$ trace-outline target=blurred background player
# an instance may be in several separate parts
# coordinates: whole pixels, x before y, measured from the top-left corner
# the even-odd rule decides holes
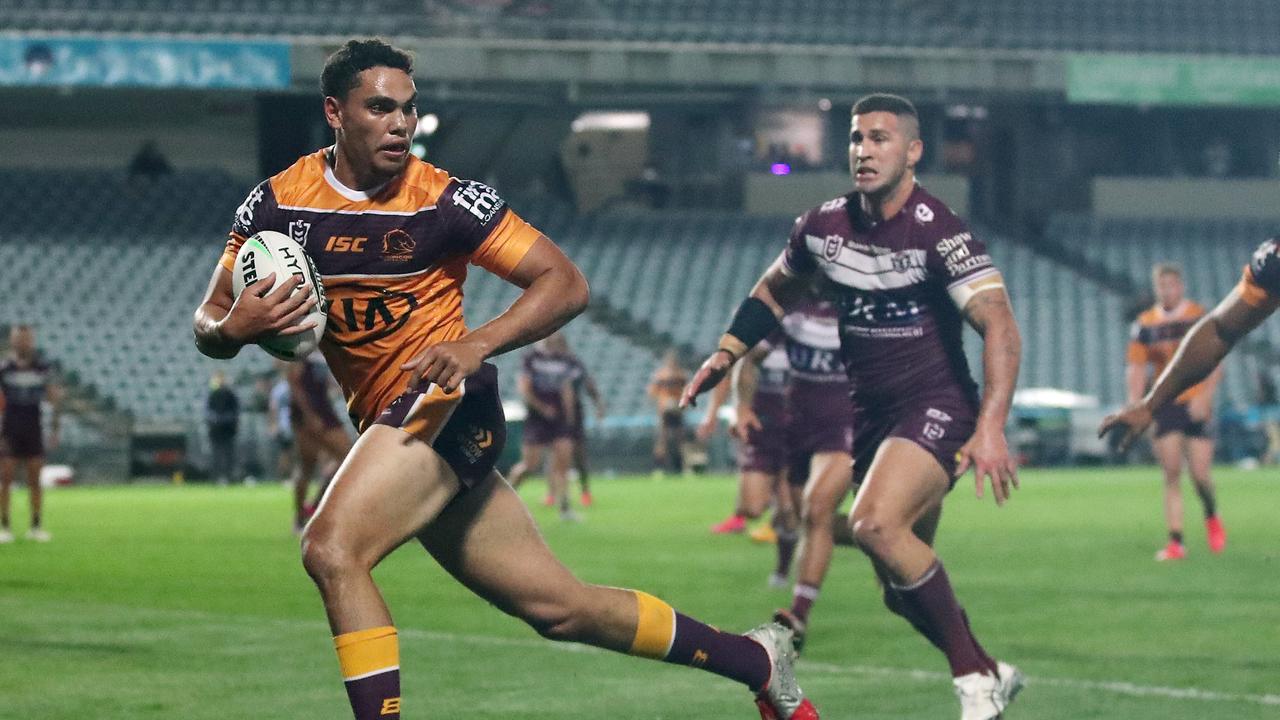
[[[1158,561],[1179,560],[1185,557],[1181,479],[1184,457],[1203,509],[1209,549],[1216,554],[1222,552],[1226,544],[1226,532],[1216,510],[1216,494],[1211,475],[1214,447],[1212,414],[1214,394],[1221,377],[1221,370],[1216,370],[1200,383],[1182,393],[1175,402],[1165,405],[1155,415],[1153,451],[1163,470],[1164,482],[1164,509],[1168,532],[1167,544],[1155,554]],[[1127,357],[1126,380],[1129,405],[1139,402],[1151,382],[1160,375],[1189,329],[1205,315],[1205,308],[1186,298],[1182,270],[1173,264],[1158,264],[1151,270],[1155,304],[1141,313],[1133,324]]]
[[[268,393],[267,430],[275,456],[275,473],[278,478],[291,480],[295,467],[294,450],[295,444],[292,430],[289,381],[287,375],[287,364],[278,360]]]
[[[37,348],[34,328],[26,324],[12,326],[9,336],[10,353],[0,364],[0,391],[3,402],[3,413],[0,417],[0,543],[11,543],[14,538],[11,528],[11,490],[19,465],[23,470],[28,488],[31,522],[25,538],[46,543],[52,537],[42,526],[43,493],[40,481],[46,449],[43,436],[43,417],[42,402],[47,399],[52,409],[48,449],[57,449],[60,439],[62,389],[55,376],[53,367],[43,359]]]
[[[661,363],[652,374],[646,392],[656,408],[658,417],[658,428],[653,449],[654,475],[661,475],[668,471],[679,475],[685,469],[684,447],[686,440],[686,430],[684,422],[684,410],[680,404],[680,394],[689,376],[680,361],[678,353],[675,349],[670,349],[664,353]]]
[[[566,351],[579,367],[574,386],[574,395],[575,407],[572,415],[573,465],[570,474],[570,481],[576,478],[580,488],[580,502],[585,507],[589,507],[594,503],[590,487],[587,438],[585,427],[585,410],[583,400],[584,396],[590,398],[597,423],[604,419],[607,409],[606,402],[592,376],[580,359],[568,346],[566,337],[565,342]]]
[[[297,466],[293,476],[294,532],[300,533],[324,492],[332,475],[350,450],[352,443],[342,421],[335,411],[329,393],[331,375],[318,356],[314,354],[301,360],[285,364],[285,372],[289,387],[289,414],[297,455]],[[318,472],[322,480],[313,499],[309,503],[307,496],[309,485]]]
[[[205,421],[210,447],[210,457],[209,470],[210,476],[218,485],[226,485],[236,478],[237,453],[236,442],[238,435],[241,407],[238,397],[228,384],[225,375],[222,371],[215,371],[210,377],[210,389],[205,402]]]
[[[997,720],[1024,684],[1020,670],[990,657],[978,642],[933,546],[943,501],[957,478],[973,465],[980,498],[989,477],[997,504],[1003,505],[1018,478],[1004,433],[1020,361],[1021,342],[1002,278],[983,245],[950,210],[916,183],[914,170],[923,153],[918,114],[908,99],[875,93],[854,103],[847,156],[855,190],[815,207],[797,219],[783,254],[769,267],[740,306],[716,350],[704,362],[682,397],[685,404],[717,383],[745,351],[769,335],[816,281],[838,304],[840,350],[852,390],[855,472],[860,485],[849,519],[857,543],[870,558],[883,587],[883,602],[946,656],[964,720]],[[981,402],[962,350],[962,322],[966,320],[983,338],[984,380]]]
[[[308,217],[313,235],[342,232],[389,239],[366,254],[330,252],[315,242],[306,250],[327,285],[329,324],[320,347],[342,388],[361,434],[303,534],[302,562],[322,597],[355,720],[395,720],[401,717],[399,635],[371,571],[388,554],[414,538],[460,583],[498,608],[527,622],[544,636],[704,669],[747,686],[765,720],[817,720],[818,714],[794,680],[790,630],[771,622],[744,636],[722,632],[677,612],[669,604],[643,592],[582,583],[551,553],[517,494],[494,468],[506,435],[495,366],[486,360],[547,336],[585,309],[590,293],[582,273],[551,241],[509,209],[498,193],[481,183],[457,179],[409,154],[409,139],[418,120],[412,56],[377,39],[350,40],[326,60],[321,76],[324,116],[335,137],[334,145],[304,156],[288,169],[259,184],[236,215],[225,249],[193,318],[196,347],[207,356],[230,359],[248,344],[282,333],[304,332],[315,326],[306,316],[318,301],[315,290],[293,275],[276,288],[268,275],[233,296],[231,270],[242,244],[261,230],[287,231],[296,216]],[[520,288],[520,295],[504,312],[472,329],[463,320],[462,287],[470,262]],[[384,301],[393,288],[413,298],[403,322],[366,326],[344,317],[343,304]]]
[[[786,441],[788,366],[785,346],[778,332],[746,354],[731,376],[713,389],[704,419],[696,429],[699,440],[706,443],[718,425],[717,411],[731,393],[735,399],[735,421],[729,432],[738,441],[737,462],[739,471],[738,492],[734,514],[711,528],[712,533],[723,534],[744,532],[747,520],[761,517],[771,500],[776,499],[771,537],[761,534],[758,539],[777,541],[777,563],[769,578],[769,585],[785,588],[797,539],[796,530],[798,522],[789,494],[784,486],[788,455]]]
[[[787,483],[792,503],[800,512],[800,547],[791,607],[776,614],[794,629],[802,647],[809,626],[809,615],[829,569],[839,526],[846,525],[838,516],[839,506],[851,488],[853,473],[853,409],[849,401],[850,385],[840,354],[839,316],[836,307],[827,300],[801,299],[782,319],[781,323],[791,380],[787,388],[787,404],[791,411],[785,428],[788,459]]]
[[[559,332],[552,334],[524,356],[518,383],[519,390],[528,410],[524,428],[521,459],[511,470],[511,484],[517,488],[529,474],[542,468],[547,459],[544,453],[549,447],[550,455],[547,465],[548,491],[544,504],[558,506],[561,520],[572,521],[580,519],[571,506],[568,487],[568,473],[573,461],[577,415],[582,406],[577,397],[578,380],[582,372],[581,364],[569,352],[567,342]]]

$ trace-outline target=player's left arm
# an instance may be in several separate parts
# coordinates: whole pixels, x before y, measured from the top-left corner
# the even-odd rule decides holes
[[[1009,498],[1011,489],[1018,487],[1016,463],[1008,448],[1005,431],[1020,364],[1021,338],[1002,279],[998,273],[992,273],[972,282],[968,288],[974,292],[964,305],[962,311],[966,321],[983,337],[983,360],[984,374],[983,395],[975,432],[958,453],[957,475],[962,474],[971,466],[975,469],[978,497],[983,497],[985,477],[990,477],[996,503],[1001,505]]]
[[[485,360],[544,338],[582,312],[589,302],[589,284],[576,266],[554,243],[540,234],[505,279],[524,290],[507,310],[457,340],[432,346],[401,367],[411,372],[410,387],[423,380],[435,383],[448,393],[454,391],[467,376],[477,371]]]

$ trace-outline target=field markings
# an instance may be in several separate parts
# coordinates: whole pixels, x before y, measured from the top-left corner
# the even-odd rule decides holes
[[[1029,686],[1044,686],[1101,692],[1125,696],[1198,701],[1209,703],[1238,703],[1280,707],[1280,694],[1230,693],[1191,687],[1172,687],[1140,684],[1123,681],[1101,681],[1032,675],[1027,680]],[[250,624],[268,625],[310,632],[328,633],[327,622],[310,620],[238,616],[195,610],[152,609],[112,604],[90,603],[69,603],[82,610],[88,604],[112,613],[126,612],[149,618],[164,616],[199,621],[204,630],[212,626],[234,631],[243,630]],[[459,633],[399,626],[398,633],[402,637],[470,645],[484,645],[575,653],[606,653],[610,651],[573,643],[557,643],[536,638],[517,638]],[[950,674],[935,671],[856,664],[846,665],[802,660],[800,664],[801,674],[849,675],[892,678],[927,683],[949,682]],[[139,628],[122,628],[126,634],[137,635]],[[17,598],[0,598],[0,605],[13,604],[6,601]]]

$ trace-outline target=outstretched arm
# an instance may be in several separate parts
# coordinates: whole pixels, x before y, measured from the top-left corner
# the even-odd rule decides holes
[[[484,360],[543,338],[562,326],[582,311],[590,301],[587,280],[568,257],[544,235],[539,237],[506,279],[525,290],[507,310],[455,341],[433,345],[404,365],[402,369],[411,371],[410,386],[415,386],[422,380],[435,383],[448,393],[454,391],[466,377],[479,369]]]
[[[967,321],[983,338],[984,389],[975,433],[959,452],[958,474],[963,474],[971,465],[975,468],[978,496],[982,498],[985,477],[990,476],[997,505],[1009,499],[1010,487],[1018,487],[1016,464],[1009,452],[1004,432],[1018,375],[1021,351],[1020,334],[1006,293],[1002,286],[996,285],[974,295],[965,306],[963,312]]]
[[[1143,433],[1152,420],[1152,413],[1178,397],[1182,392],[1208,377],[1237,343],[1275,311],[1277,304],[1274,300],[1255,305],[1245,301],[1237,288],[1220,302],[1218,306],[1194,325],[1183,339],[1174,356],[1144,398],[1121,411],[1104,419],[1099,431],[1100,438],[1112,432],[1121,433],[1120,448],[1127,448]]]
[[[734,363],[775,328],[788,308],[807,290],[809,282],[806,277],[792,273],[785,268],[784,252],[766,270],[736,313],[729,329],[720,339],[716,351],[705,360],[685,389],[680,402],[681,408],[693,405],[698,395],[720,383]]]

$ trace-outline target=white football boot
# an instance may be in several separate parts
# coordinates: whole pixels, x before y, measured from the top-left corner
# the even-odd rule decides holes
[[[962,711],[961,720],[998,720],[1005,706],[1000,679],[992,674],[975,672],[953,679],[956,694],[960,702]]]
[[[1023,688],[1026,682],[1025,676],[1017,667],[1002,661],[997,661],[1001,697],[1003,701],[1003,706],[1006,710]]]
[[[818,711],[804,695],[796,680],[794,667],[797,655],[793,643],[792,630],[778,623],[772,622],[757,627],[745,634],[764,648],[771,664],[771,673],[767,686],[756,695],[757,707],[763,720],[819,720]]]
[[[8,544],[14,542],[14,536],[8,528],[0,528],[0,544]]]
[[[27,540],[44,543],[44,542],[48,542],[52,539],[50,534],[42,528],[32,528],[26,533],[25,537]]]

